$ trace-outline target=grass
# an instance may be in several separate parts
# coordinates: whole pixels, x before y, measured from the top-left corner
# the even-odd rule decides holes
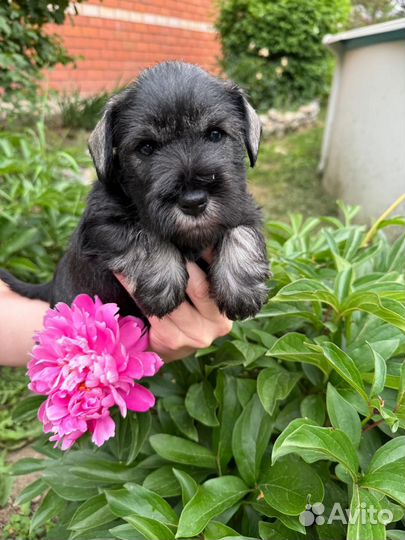
[[[336,201],[323,191],[320,178],[317,170],[319,162],[323,130],[323,126],[321,122],[316,126],[307,130],[287,135],[280,139],[264,140],[261,146],[257,165],[249,174],[249,180],[250,190],[259,204],[263,208],[266,218],[285,220],[289,213],[299,212],[305,216],[336,215]]]

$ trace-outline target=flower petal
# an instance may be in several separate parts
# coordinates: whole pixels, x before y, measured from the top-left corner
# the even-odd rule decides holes
[[[94,429],[92,437],[92,441],[98,446],[102,446],[104,442],[115,435],[115,423],[109,415],[100,418],[94,421]]]
[[[124,398],[128,409],[137,412],[145,412],[155,405],[155,398],[153,394],[146,388],[140,385],[135,383],[129,392]]]

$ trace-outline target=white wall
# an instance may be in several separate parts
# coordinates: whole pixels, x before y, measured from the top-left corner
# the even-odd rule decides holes
[[[334,111],[329,111],[328,125],[325,132],[323,164],[323,184],[328,192],[350,204],[359,204],[363,207],[361,220],[377,218],[396,199],[405,191],[405,40],[376,44],[342,52],[335,80]],[[405,204],[399,210],[405,214]],[[333,96],[331,96],[330,109],[333,103]]]

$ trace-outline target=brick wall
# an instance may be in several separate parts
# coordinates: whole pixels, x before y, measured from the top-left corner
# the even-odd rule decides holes
[[[212,25],[215,19],[214,0],[90,0],[78,5],[79,15],[68,17],[63,27],[50,25],[50,31],[59,35],[70,53],[82,57],[77,63],[76,68],[69,66],[58,66],[47,75],[50,87],[65,92],[79,90],[84,95],[90,95],[103,90],[112,90],[132,79],[144,68],[165,60],[178,59],[197,64],[214,73],[219,72],[217,60],[220,55],[219,41]]]

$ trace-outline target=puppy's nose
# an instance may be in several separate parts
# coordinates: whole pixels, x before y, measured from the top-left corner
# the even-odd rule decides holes
[[[187,192],[180,196],[178,203],[182,211],[186,214],[197,216],[202,213],[205,209],[207,205],[208,199],[208,195],[206,191],[200,190],[196,190]]]

